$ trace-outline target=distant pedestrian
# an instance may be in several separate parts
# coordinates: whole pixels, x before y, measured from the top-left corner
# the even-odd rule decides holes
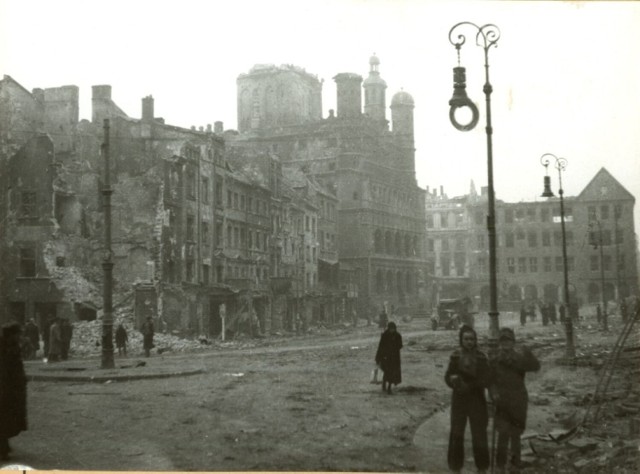
[[[149,357],[151,349],[155,347],[153,342],[154,334],[154,325],[151,316],[147,316],[146,321],[142,324],[141,331],[143,338],[143,346],[146,357]]]
[[[382,334],[379,343],[375,358],[375,362],[383,370],[382,390],[391,395],[391,384],[399,385],[402,380],[401,373],[401,362],[400,351],[403,347],[402,336],[397,330],[395,322],[389,322],[386,329]]]
[[[33,353],[33,358],[35,358],[37,352],[40,348],[40,336],[38,327],[33,318],[31,318],[25,326],[25,335],[29,340],[32,347]]]
[[[520,469],[520,457],[521,451],[520,438],[526,426],[528,403],[528,396],[525,384],[525,373],[531,371],[537,371],[541,368],[539,361],[525,345],[515,345],[515,335],[513,330],[509,328],[501,328],[499,335],[499,350],[495,357],[490,360],[491,372],[491,379],[490,392],[496,408],[495,417],[495,426],[498,436],[496,455],[496,465],[499,470],[504,470],[507,462],[509,445],[511,449],[511,461],[512,471]]]
[[[467,421],[469,420],[475,464],[479,472],[484,472],[489,467],[490,463],[487,435],[488,416],[485,392],[490,380],[490,374],[487,356],[477,348],[477,335],[473,328],[463,325],[459,331],[459,341],[460,347],[451,354],[445,377],[445,381],[449,387],[453,389],[451,400],[451,422],[447,460],[449,468],[455,472],[460,472],[464,463],[464,437]]]
[[[384,330],[387,328],[388,320],[388,316],[386,310],[387,309],[383,306],[381,313],[379,314],[378,323],[379,328]]]
[[[27,429],[26,380],[21,354],[20,344],[21,328],[16,322],[3,326],[0,336],[0,460],[8,460],[10,451],[9,440]]]
[[[115,338],[116,346],[118,350],[118,355],[122,355],[127,356],[127,350],[128,336],[127,332],[122,323],[120,323],[117,328],[115,332]]]
[[[48,362],[55,362],[59,361],[62,351],[62,343],[61,330],[59,322],[56,317],[51,325],[49,332],[49,347]]]
[[[67,318],[62,318],[60,321],[61,345],[61,356],[62,360],[67,360],[69,355],[70,348],[73,331],[73,327]]]
[[[520,322],[523,327],[526,325],[527,313],[524,303],[522,303],[520,310]]]
[[[557,321],[557,311],[556,306],[554,302],[549,303],[549,317],[552,324],[555,325]]]

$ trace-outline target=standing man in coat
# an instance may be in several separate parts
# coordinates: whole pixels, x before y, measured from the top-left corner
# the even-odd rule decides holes
[[[8,460],[10,451],[9,439],[27,429],[26,398],[26,378],[22,361],[20,343],[21,329],[18,323],[12,323],[3,327],[0,336],[0,460]]]
[[[383,371],[382,391],[386,390],[388,394],[391,394],[391,384],[397,385],[401,383],[401,364],[400,351],[403,346],[401,334],[397,330],[395,322],[388,322],[386,330],[382,333],[375,358],[375,362]]]
[[[60,323],[61,343],[61,356],[62,360],[67,360],[68,358],[73,331],[73,327],[67,318],[62,318]]]
[[[35,358],[36,354],[40,347],[40,336],[38,327],[33,318],[31,318],[25,326],[25,335],[29,340],[31,344],[33,352],[31,358]]]
[[[59,361],[62,353],[62,338],[60,324],[57,318],[53,320],[53,322],[49,330],[49,348],[48,361],[53,362]]]
[[[526,346],[521,345],[515,346],[515,335],[513,330],[509,328],[501,328],[499,335],[499,350],[495,358],[491,359],[491,381],[490,392],[496,408],[495,419],[495,425],[498,436],[496,459],[496,465],[500,472],[504,471],[507,461],[507,452],[510,444],[511,450],[511,463],[513,470],[517,471],[520,467],[520,455],[521,451],[520,438],[526,426],[528,403],[528,395],[525,385],[525,373],[531,371],[537,371],[541,368],[539,361]]]
[[[453,389],[451,401],[451,425],[447,459],[449,467],[453,472],[460,472],[464,463],[464,437],[467,421],[469,420],[475,464],[479,472],[485,472],[490,464],[487,435],[488,415],[485,392],[490,380],[490,374],[487,356],[477,348],[477,334],[471,327],[463,325],[459,331],[459,339],[460,347],[451,354],[448,367],[445,376],[445,381],[449,387]]]
[[[154,332],[154,325],[151,316],[147,316],[146,321],[142,324],[141,331],[143,338],[143,346],[146,358],[150,356],[150,351],[154,346],[153,342]]]

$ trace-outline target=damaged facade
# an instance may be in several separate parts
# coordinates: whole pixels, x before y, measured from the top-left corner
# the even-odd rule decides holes
[[[229,330],[263,333],[293,326],[294,314],[304,309],[304,295],[318,284],[318,257],[314,246],[319,226],[335,245],[336,226],[321,220],[316,194],[337,205],[335,194],[319,192],[310,196],[300,188],[316,187],[305,176],[289,184],[276,155],[227,155],[222,123],[217,121],[214,128],[186,129],[165,124],[163,119],[154,116],[154,98],[142,98],[142,119],[129,118],[112,100],[110,85],[92,87],[92,121],[78,120],[78,90],[76,86],[28,91],[7,75],[0,83],[2,133],[0,234],[2,258],[0,301],[2,320],[36,318],[41,327],[55,315],[75,320],[96,318],[101,313],[104,222],[102,194],[104,163],[100,148],[105,138],[104,121],[109,119],[112,199],[112,248],[114,263],[114,307],[133,304],[137,322],[152,314],[161,327],[187,335],[219,335],[222,329],[220,311],[224,303]],[[335,257],[328,246],[322,250]]]
[[[320,256],[320,283],[328,285],[336,281],[340,291],[347,295],[344,311],[372,317],[379,312],[383,304],[409,314],[427,305],[424,276],[425,208],[424,192],[416,183],[413,119],[414,100],[407,92],[400,91],[390,100],[392,130],[386,117],[386,82],[380,77],[378,57],[374,56],[369,59],[370,70],[366,80],[356,73],[340,73],[334,77],[337,87],[337,114],[332,109],[326,119],[321,116],[321,80],[296,66],[258,65],[238,77],[238,127],[240,132],[227,142],[228,148],[247,152],[276,154],[285,169],[302,173],[330,198],[320,200],[320,227],[337,223],[336,231],[323,228],[309,250]]]

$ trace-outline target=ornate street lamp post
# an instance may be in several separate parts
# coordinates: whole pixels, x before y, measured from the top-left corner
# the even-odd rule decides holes
[[[102,146],[102,151],[104,156],[105,164],[104,184],[102,189],[105,233],[105,245],[102,265],[104,274],[103,291],[103,312],[102,351],[101,368],[106,369],[114,368],[113,335],[112,297],[113,289],[112,273],[114,265],[112,257],[111,240],[111,196],[113,192],[110,180],[109,123],[109,119],[104,119],[104,142]]]
[[[575,357],[575,348],[573,336],[573,325],[570,307],[570,300],[568,276],[567,248],[566,243],[565,218],[562,183],[562,173],[565,169],[567,164],[567,160],[556,156],[550,153],[545,153],[541,158],[541,164],[545,167],[544,188],[542,196],[548,198],[554,196],[550,184],[550,178],[548,175],[548,167],[551,162],[550,159],[555,160],[554,167],[558,170],[559,182],[559,187],[558,192],[560,199],[560,212],[562,240],[562,247],[564,282],[564,302],[565,314],[566,350],[566,358],[571,359]]]
[[[485,83],[483,89],[486,100],[486,128],[487,150],[488,184],[488,210],[487,221],[489,252],[490,296],[489,319],[489,346],[491,350],[495,350],[497,345],[499,326],[499,313],[497,307],[497,275],[496,252],[495,199],[493,180],[493,159],[492,138],[493,130],[491,122],[491,100],[492,86],[489,80],[488,52],[491,47],[495,46],[500,37],[500,31],[496,25],[490,24],[478,26],[470,22],[460,22],[452,27],[449,33],[449,41],[456,49],[458,57],[458,66],[453,69],[454,75],[454,89],[453,98],[449,101],[450,109],[449,117],[453,126],[460,131],[468,131],[473,129],[477,124],[479,116],[478,109],[466,95],[466,77],[465,68],[460,66],[460,51],[466,40],[461,31],[465,29],[475,30],[476,45],[484,49]],[[456,111],[463,108],[469,108],[472,116],[471,121],[465,124],[459,123],[456,117]]]

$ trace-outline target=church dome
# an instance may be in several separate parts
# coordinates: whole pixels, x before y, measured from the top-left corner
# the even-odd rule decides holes
[[[369,62],[369,64],[372,66],[381,64],[380,63],[380,61],[378,57],[374,54],[374,55],[370,57]]]
[[[396,106],[414,106],[414,100],[412,96],[406,92],[401,90],[401,91],[396,93],[393,97],[391,103],[391,107]]]

